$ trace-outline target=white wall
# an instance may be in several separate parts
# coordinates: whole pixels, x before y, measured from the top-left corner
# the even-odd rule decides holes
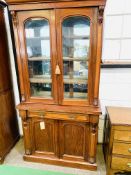
[[[103,43],[103,51],[102,58],[103,62],[116,61],[126,61],[130,62],[131,60],[131,48],[130,50],[131,44],[131,0],[107,0],[107,4],[106,6],[105,13]],[[102,115],[100,116],[99,129],[99,142],[102,142],[103,132],[103,127],[105,111],[105,106],[127,106],[131,107],[131,69],[112,69],[106,68],[108,69],[101,69],[100,90],[100,100],[102,108]],[[11,60],[11,62],[14,90],[16,102],[16,106],[19,102],[18,88],[17,86],[16,75],[13,55],[10,35],[8,21],[9,20],[6,20],[7,24],[8,37],[9,41],[9,45]],[[20,117],[19,119],[20,133],[22,134],[21,124]],[[6,18],[7,19],[7,13],[5,13]]]
[[[103,63],[109,63],[107,62],[117,63],[115,62],[131,63],[131,0],[107,0],[104,17],[104,25],[103,42],[103,46],[102,59]],[[100,99],[102,110],[102,115],[100,116],[99,129],[99,142],[102,142],[103,138],[103,128],[105,112],[105,106],[124,106],[131,107],[131,68],[114,69],[105,68],[107,69],[101,69],[100,88]]]
[[[102,111],[102,115],[100,116],[99,125],[99,131],[98,138],[99,142],[102,142],[103,138],[103,129],[105,113],[105,106],[116,106],[131,107],[131,68],[113,69],[101,69],[100,88],[100,99]],[[119,118],[118,119],[119,121]]]
[[[131,63],[131,48],[130,50],[131,43],[131,0],[107,0],[107,2],[105,12],[104,32],[104,39],[103,52],[102,59],[104,62],[107,61],[130,61]]]

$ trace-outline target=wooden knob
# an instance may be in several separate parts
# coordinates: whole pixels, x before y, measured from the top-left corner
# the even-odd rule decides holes
[[[56,65],[55,73],[56,75],[60,75],[61,74],[60,70],[59,65]]]
[[[69,115],[70,120],[71,119],[75,119],[75,115]]]
[[[131,167],[131,163],[127,163],[127,165],[130,169]]]
[[[128,151],[129,152],[131,153],[131,148],[129,148]]]
[[[39,114],[42,119],[45,115],[45,112],[40,112],[40,114]]]

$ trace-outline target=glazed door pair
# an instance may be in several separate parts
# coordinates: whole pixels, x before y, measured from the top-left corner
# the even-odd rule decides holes
[[[18,28],[20,45],[20,57],[22,64],[22,69],[21,67],[23,81],[22,86],[23,84],[24,92],[26,97],[26,101],[35,102],[41,101],[48,104],[62,104],[87,105],[91,100],[93,96],[94,74],[93,70],[95,70],[95,51],[96,47],[94,43],[95,43],[96,33],[96,20],[95,19],[97,15],[95,8],[75,8],[71,9],[59,9],[45,10],[22,12],[18,12],[18,16],[19,24]]]

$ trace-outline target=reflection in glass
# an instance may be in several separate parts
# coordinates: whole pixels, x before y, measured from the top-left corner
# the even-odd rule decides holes
[[[31,94],[35,94],[35,96],[40,97],[44,97],[45,98],[50,96],[51,86],[51,84],[47,83],[31,83]]]
[[[52,96],[51,90],[52,92],[51,83],[52,85],[51,72],[50,52],[50,42],[49,25],[48,21],[44,19],[36,18],[34,18],[27,21],[26,20],[25,27],[26,42],[27,48],[28,62],[29,76],[30,80],[31,96],[43,97],[48,98]]]
[[[89,19],[85,17],[76,16],[74,17],[70,17],[64,20],[62,26],[63,47],[63,65],[64,73],[63,71],[64,77],[64,98],[71,98],[76,99],[74,98],[81,99],[85,99],[87,98],[88,88],[87,81],[88,83],[88,63],[89,55],[90,35],[90,23]]]

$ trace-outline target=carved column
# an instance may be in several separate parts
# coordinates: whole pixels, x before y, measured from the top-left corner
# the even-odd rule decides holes
[[[98,23],[97,28],[97,50],[96,61],[98,64],[96,66],[96,73],[95,80],[94,93],[94,97],[93,104],[94,106],[98,106],[99,102],[98,98],[99,94],[99,88],[100,72],[101,57],[102,51],[102,34],[103,24],[103,20],[104,6],[99,6],[98,11],[98,21],[95,21]]]
[[[103,18],[104,10],[104,6],[99,6],[99,10],[98,19],[99,24],[102,24],[103,22]]]
[[[32,151],[31,141],[31,137],[30,132],[31,134],[30,129],[30,121],[27,117],[27,111],[21,110],[20,109],[19,113],[22,119],[23,130],[24,134],[23,132],[24,135],[24,138],[25,152],[26,155],[31,155]]]
[[[89,154],[88,161],[93,164],[94,163],[96,162],[96,152],[97,144],[98,130],[98,124],[94,123],[91,123],[90,126],[90,137],[89,150]]]

